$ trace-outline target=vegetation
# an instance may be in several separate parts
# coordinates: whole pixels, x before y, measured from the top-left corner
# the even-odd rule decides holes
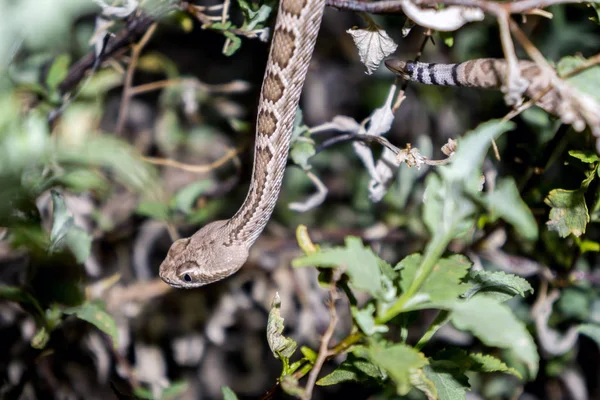
[[[220,283],[188,291],[171,289],[157,277],[158,267],[173,240],[190,235],[206,222],[231,217],[243,200],[249,184],[256,106],[276,4],[226,1],[216,5],[175,0],[49,0],[42,2],[0,0],[0,239],[0,329],[4,351],[0,357],[0,398],[255,398],[259,397],[416,399],[595,398],[599,397],[600,294],[599,289],[600,149],[600,17],[598,3],[551,0],[518,0],[510,3],[476,0],[329,1],[296,123],[284,187],[272,219],[240,272]],[[555,67],[564,107],[582,114],[581,120],[552,115],[534,106],[536,99],[509,108],[503,98],[514,94],[509,81],[504,92],[406,83],[379,64],[388,56],[449,64],[483,57],[531,59],[541,67]]]

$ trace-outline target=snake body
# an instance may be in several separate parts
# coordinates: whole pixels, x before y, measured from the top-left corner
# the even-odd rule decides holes
[[[385,60],[386,67],[406,80],[432,85],[449,86],[461,86],[494,89],[500,89],[508,72],[507,62],[503,59],[482,58],[455,64],[441,64],[405,61],[394,59]],[[559,107],[561,103],[560,96],[556,90],[550,88],[551,80],[548,74],[541,73],[539,66],[532,61],[520,60],[518,64],[521,76],[529,83],[524,94],[529,98],[536,99],[536,104],[551,114],[560,115]]]
[[[160,266],[159,275],[165,282],[174,287],[191,288],[202,286],[225,278],[236,272],[246,262],[250,248],[264,229],[272,213],[280,191],[288,155],[294,120],[301,93],[318,34],[326,0],[281,0],[279,7],[266,69],[261,90],[258,110],[253,171],[249,191],[243,204],[231,219],[212,222],[202,228],[189,238],[176,240],[171,246],[167,256]]]

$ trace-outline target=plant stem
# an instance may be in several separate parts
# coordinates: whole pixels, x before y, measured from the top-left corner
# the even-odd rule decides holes
[[[454,229],[450,228],[444,233],[440,233],[436,234],[428,245],[426,249],[424,257],[413,281],[405,293],[403,293],[396,303],[390,307],[383,317],[378,318],[377,323],[385,324],[402,312],[407,302],[416,294],[430,274],[438,261],[444,252],[453,235]]]

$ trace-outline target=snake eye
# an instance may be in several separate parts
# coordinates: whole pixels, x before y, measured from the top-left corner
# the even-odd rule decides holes
[[[191,276],[189,274],[185,274],[184,276],[184,280],[187,282],[191,282],[192,280]]]

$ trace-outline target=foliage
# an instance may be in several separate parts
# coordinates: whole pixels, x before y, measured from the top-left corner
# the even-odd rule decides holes
[[[379,65],[393,51],[412,59],[422,43],[424,58],[455,61],[502,55],[508,40],[499,15],[484,8],[469,16],[448,5],[420,10],[413,2],[402,2],[403,12],[431,32],[435,48],[403,16],[341,18],[322,31],[303,105],[294,122],[287,177],[273,219],[248,266],[224,283],[184,293],[161,286],[155,274],[172,238],[189,234],[206,221],[229,218],[244,198],[249,172],[253,114],[262,71],[255,49],[266,50],[277,2],[240,0],[209,7],[192,2],[154,0],[13,2],[0,0],[0,332],[8,338],[0,362],[0,398],[18,398],[28,392],[73,390],[66,397],[109,396],[163,399],[202,396],[236,399],[280,391],[299,398],[310,398],[314,386],[328,395],[359,387],[375,398],[464,399],[468,391],[489,399],[514,398],[533,389],[543,397],[566,397],[549,391],[598,372],[597,348],[600,344],[598,273],[600,202],[600,145],[592,123],[582,132],[537,108],[509,112],[500,93],[400,84]],[[528,43],[513,26],[512,35],[529,56],[540,50],[566,84],[584,99],[600,100],[600,70],[598,52],[598,5],[552,6],[552,21],[528,14]],[[134,29],[149,14],[158,28]],[[355,37],[356,55],[350,53],[345,29]],[[75,79],[92,43],[85,72]],[[247,393],[241,382],[264,385]],[[124,37],[120,47],[107,56],[104,52]],[[359,55],[371,75],[360,74]],[[290,245],[294,225],[299,246]],[[394,40],[413,31],[398,47]],[[239,378],[257,372],[262,379]]]

